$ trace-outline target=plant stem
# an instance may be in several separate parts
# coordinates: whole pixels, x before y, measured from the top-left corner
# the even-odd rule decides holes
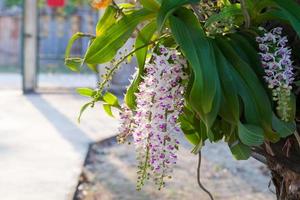
[[[104,87],[107,83],[113,74],[118,68],[120,64],[126,60],[126,59],[137,51],[143,48],[152,44],[155,44],[159,39],[152,41],[133,50],[131,52],[125,56],[114,65],[114,66],[109,72],[107,76],[104,80],[100,85],[98,91],[103,92],[101,91],[105,88]]]
[[[200,188],[206,193],[207,193],[211,200],[215,200],[214,199],[212,195],[202,184],[200,178],[200,173],[201,161],[202,157],[201,155],[201,151],[199,151],[198,156],[199,154],[198,160],[197,175],[197,181]]]
[[[250,16],[248,12],[247,7],[245,0],[240,0],[241,4],[241,8],[245,19],[245,26],[247,29],[250,28],[251,23],[250,18]]]

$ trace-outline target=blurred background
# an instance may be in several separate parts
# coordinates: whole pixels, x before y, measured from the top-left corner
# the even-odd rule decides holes
[[[95,86],[96,76],[84,68],[82,72],[85,78],[79,77],[70,81],[70,75],[72,72],[64,66],[64,54],[66,46],[71,36],[78,31],[93,33],[97,22],[99,13],[90,7],[89,2],[76,0],[62,1],[52,1],[37,1],[37,46],[36,71],[37,87],[75,87],[80,85],[79,82],[83,85]],[[0,87],[10,87],[21,88],[21,76],[23,63],[22,62],[22,40],[24,40],[22,29],[24,26],[22,17],[24,8],[22,0],[0,0],[0,70],[1,76],[6,75],[2,79],[7,79],[7,83],[2,83]],[[80,56],[84,53],[88,43],[88,39],[81,39],[76,42],[72,50],[72,54]],[[34,7],[34,2],[31,2],[31,7]],[[34,18],[32,21],[35,22]]]
[[[84,67],[80,73],[71,72],[64,64],[64,55],[67,44],[72,35],[77,32],[94,33],[96,24],[103,11],[91,9],[90,1],[84,0],[0,0],[0,200],[7,200],[119,200],[160,199],[165,200],[188,199],[208,199],[207,195],[197,187],[196,177],[197,156],[190,154],[191,146],[182,138],[182,149],[179,153],[179,161],[174,173],[174,178],[167,183],[167,188],[159,192],[153,185],[149,184],[140,192],[135,191],[136,171],[134,146],[117,146],[114,137],[117,133],[118,121],[105,115],[101,104],[97,104],[94,109],[87,109],[79,125],[77,118],[81,106],[90,100],[74,93],[76,87],[88,87],[95,88],[101,79],[100,74],[104,73],[103,66],[99,66],[99,74],[95,74]],[[244,198],[244,200],[275,199],[267,186],[270,178],[265,168],[254,159],[243,162],[237,162],[233,160],[225,144],[205,146],[202,168],[204,184],[209,188],[218,200],[231,200]],[[135,58],[130,63],[124,64],[111,81],[111,90],[121,98],[129,79],[135,68]],[[88,43],[88,39],[81,39],[76,41],[72,49],[72,55],[82,56],[85,52]],[[130,50],[135,38],[131,38],[124,47]]]
[[[90,33],[94,34],[97,21],[101,12],[94,9],[90,6],[91,1],[81,0],[51,0],[29,1],[31,9],[37,5],[37,9],[36,19],[23,20],[24,8],[23,0],[0,0],[0,71],[1,81],[0,88],[22,88],[22,75],[26,74],[23,69],[25,65],[22,59],[26,37],[26,23],[36,23],[36,51],[35,60],[31,60],[36,63],[34,67],[31,63],[35,71],[31,74],[35,77],[33,81],[35,85],[34,89],[68,88],[83,87],[87,86],[91,87],[95,87],[100,76],[94,74],[84,66],[80,74],[70,71],[64,64],[64,57],[65,49],[69,40],[74,33],[79,32]],[[85,53],[89,40],[88,38],[83,38],[76,41],[71,52],[73,56],[81,56]],[[127,77],[125,76],[115,78],[114,82],[119,86],[113,87],[117,90],[123,88],[128,84],[128,77],[133,71],[133,67],[126,67],[120,74],[126,73]]]

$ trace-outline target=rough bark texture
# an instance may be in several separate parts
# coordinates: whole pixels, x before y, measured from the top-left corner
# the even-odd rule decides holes
[[[272,176],[272,180],[276,189],[277,200],[300,200],[300,156],[299,145],[294,137],[291,137],[276,144],[271,145],[272,151],[273,149],[275,156],[267,156],[267,164],[271,172]]]
[[[276,191],[277,199],[280,200],[300,200],[300,150],[298,142],[294,136],[290,136],[289,138],[284,139],[279,142],[275,144],[266,144],[260,148],[253,149],[255,152],[265,157],[266,159],[266,164],[270,170],[272,177],[272,181],[275,187]]]

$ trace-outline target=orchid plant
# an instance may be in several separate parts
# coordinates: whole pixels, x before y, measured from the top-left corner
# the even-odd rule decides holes
[[[275,160],[278,153],[275,146],[281,144],[289,152],[293,151],[298,156],[300,139],[296,126],[297,114],[296,98],[299,84],[298,77],[300,22],[300,6],[293,0],[242,0],[238,1],[220,0],[211,1],[199,0],[140,0],[133,3],[117,3],[111,0],[95,0],[92,5],[96,8],[105,10],[96,27],[96,35],[85,33],[76,33],[71,39],[67,48],[65,63],[72,71],[79,71],[84,63],[91,69],[97,72],[97,65],[111,62],[113,67],[108,68],[103,80],[96,89],[78,88],[78,93],[92,99],[81,108],[80,116],[85,109],[101,101],[106,112],[112,116],[112,108],[119,109],[121,123],[119,131],[118,141],[122,143],[132,135],[136,149],[138,164],[138,188],[140,190],[146,179],[152,178],[159,188],[164,187],[164,179],[170,176],[177,157],[176,152],[180,146],[178,136],[183,133],[188,141],[194,145],[192,153],[199,153],[206,141],[215,142],[222,140],[226,142],[235,158],[241,160],[248,159],[251,155],[261,160],[265,160],[271,170],[276,171],[270,163]],[[122,63],[132,56],[137,58],[137,70],[128,88],[124,98],[124,104],[120,105],[116,96],[104,89]],[[70,57],[71,48],[74,41],[82,37],[90,37],[90,44],[83,58]],[[117,60],[114,59],[118,51],[132,35],[135,35],[135,44],[132,51]],[[277,179],[273,178],[278,196],[282,195],[281,185],[277,186]],[[300,169],[292,167],[290,171],[299,175]],[[300,195],[292,193],[286,186],[286,195]],[[283,178],[278,184],[286,183],[287,179]],[[293,146],[289,145],[292,141],[296,141]]]

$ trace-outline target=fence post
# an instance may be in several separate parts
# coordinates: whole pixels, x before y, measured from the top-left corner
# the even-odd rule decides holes
[[[24,0],[23,10],[23,14],[22,45],[22,68],[23,88],[23,92],[26,93],[34,92],[36,87],[37,77],[37,70],[38,48],[38,0]]]

